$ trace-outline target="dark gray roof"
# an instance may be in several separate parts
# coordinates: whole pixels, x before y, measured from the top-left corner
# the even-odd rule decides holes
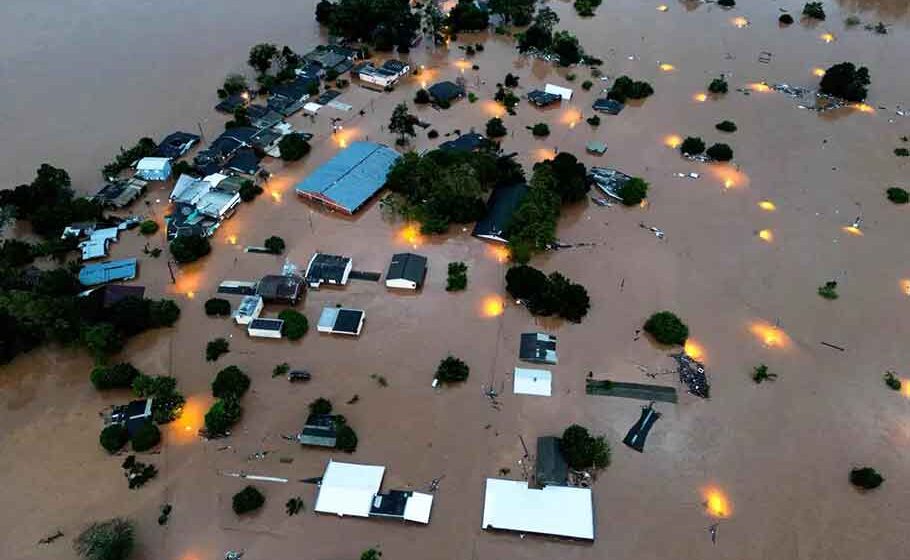
[[[200,136],[193,134],[179,131],[168,135],[158,144],[156,155],[163,157],[176,158],[181,156],[200,140]]]
[[[249,93],[246,97],[242,94],[246,92],[243,92],[231,95],[220,102],[216,105],[215,109],[220,112],[231,114],[238,108],[248,105]]]
[[[538,106],[545,106],[561,101],[561,96],[539,90],[533,90],[528,95],[528,100]]]
[[[479,237],[506,242],[507,238],[507,229],[514,213],[522,202],[528,191],[528,185],[521,183],[498,187],[492,193],[488,201],[486,215],[476,223],[472,235]]]
[[[242,174],[251,175],[255,175],[259,170],[261,158],[252,148],[241,148],[237,150],[225,164],[225,168],[235,171]]]
[[[440,144],[439,149],[444,150],[464,152],[472,152],[477,150],[487,143],[487,139],[482,135],[478,133],[471,132],[471,133],[461,135],[455,139]]]
[[[520,340],[519,359],[530,362],[549,363],[553,364],[557,363],[556,348],[556,338],[545,333],[523,333]]]
[[[456,98],[464,95],[464,88],[450,81],[445,81],[434,84],[428,88],[428,92],[433,99],[437,101],[450,101]]]
[[[283,120],[283,116],[269,107],[261,105],[251,105],[247,109],[247,115],[250,119],[251,124],[257,128],[268,128],[277,124]]]
[[[562,486],[567,483],[568,475],[568,466],[561,452],[560,447],[559,438],[550,436],[551,437],[538,437],[537,442],[536,473],[536,483],[541,486],[552,485]]]
[[[311,414],[307,419],[304,427],[297,438],[299,443],[306,445],[329,447],[335,447],[336,443],[336,415],[323,415]]]
[[[592,107],[596,110],[602,112],[612,115],[616,115],[624,108],[623,104],[615,100],[606,98],[602,98],[595,101]]]
[[[640,418],[631,428],[623,440],[624,444],[639,452],[642,452],[648,435],[656,420],[660,418],[661,414],[653,409],[653,406],[649,405],[648,407],[643,407]]]
[[[392,490],[383,494],[377,494],[374,498],[370,513],[371,516],[393,517],[403,517],[408,499],[413,493],[409,491],[397,490]]]
[[[300,299],[303,289],[303,279],[298,276],[266,275],[257,283],[257,294],[261,296],[265,301],[276,301],[296,303]]]
[[[384,62],[381,67],[385,69],[396,73],[400,73],[407,65],[406,63],[396,59],[389,59]]]
[[[306,279],[307,282],[313,284],[321,282],[340,284],[343,280],[344,272],[351,258],[342,256],[320,253],[315,256],[308,268]]]
[[[411,253],[400,253],[393,255],[387,274],[386,279],[405,279],[416,283],[418,288],[422,286],[427,270],[427,258],[423,256]]]
[[[254,329],[272,331],[282,331],[284,321],[280,319],[266,318],[255,318],[249,324],[249,329]]]
[[[333,331],[335,332],[356,334],[359,329],[360,323],[364,314],[362,310],[342,309],[338,312]]]

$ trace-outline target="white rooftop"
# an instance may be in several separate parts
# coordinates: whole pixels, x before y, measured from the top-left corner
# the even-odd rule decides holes
[[[515,368],[513,378],[513,392],[516,394],[523,394],[539,396],[551,396],[551,383],[552,375],[550,371],[541,369]]]
[[[189,175],[182,174],[177,180],[170,196],[171,201],[189,204],[194,204],[206,193],[213,187],[208,181],[197,179]]]
[[[137,170],[163,170],[169,165],[170,159],[165,157],[144,157],[137,162]]]
[[[406,502],[403,516],[405,520],[417,522],[425,524],[429,523],[430,516],[433,500],[433,496],[429,494],[417,492],[413,492]]]
[[[349,515],[363,517],[369,517],[374,496],[379,492],[384,473],[385,467],[380,466],[362,465],[330,461],[323,476],[314,509],[316,512],[334,513],[340,516]]]
[[[528,488],[527,482],[487,478],[486,483],[482,529],[500,529],[552,535],[590,540],[594,540],[594,528],[592,495],[590,489],[558,486],[547,486],[542,489]]]
[[[544,92],[551,94],[558,95],[564,100],[571,100],[573,93],[572,89],[562,87],[547,83],[545,86]]]

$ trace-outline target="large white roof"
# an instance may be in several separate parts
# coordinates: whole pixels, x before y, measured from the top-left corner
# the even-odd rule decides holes
[[[541,369],[515,368],[514,372],[513,387],[514,394],[523,394],[539,396],[551,396],[551,382],[552,376],[550,371]]]
[[[433,499],[433,495],[424,493],[413,492],[406,502],[403,517],[407,520],[426,524],[429,522]]]
[[[330,461],[323,476],[314,510],[318,512],[329,513],[334,513],[340,516],[349,515],[363,517],[369,517],[374,496],[379,492],[385,468],[381,466],[362,465]]]
[[[527,482],[487,478],[486,483],[482,529],[500,529],[594,540],[594,528],[592,494],[590,489],[558,486],[547,486],[542,489],[528,488]]]

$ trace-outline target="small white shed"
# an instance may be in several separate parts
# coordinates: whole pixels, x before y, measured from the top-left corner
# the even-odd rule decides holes
[[[551,384],[552,376],[550,371],[541,369],[515,368],[514,372],[513,391],[516,394],[522,394],[538,396],[551,396]]]
[[[137,170],[136,174],[143,179],[149,180],[163,181],[169,179],[171,172],[171,163],[169,158],[157,157],[146,157],[139,160],[137,164]]]
[[[544,91],[551,94],[558,95],[565,101],[571,100],[573,93],[572,89],[562,87],[547,83],[545,87]]]

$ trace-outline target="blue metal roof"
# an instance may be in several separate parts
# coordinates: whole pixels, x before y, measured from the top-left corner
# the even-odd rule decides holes
[[[131,258],[129,259],[116,260],[93,264],[85,266],[79,271],[79,280],[82,285],[86,286],[90,286],[102,284],[113,281],[131,279],[136,277],[138,264],[137,259]]]
[[[355,212],[383,187],[390,168],[400,156],[395,150],[381,144],[366,142],[354,142],[317,169],[296,186],[297,193],[338,207],[351,214]]]

